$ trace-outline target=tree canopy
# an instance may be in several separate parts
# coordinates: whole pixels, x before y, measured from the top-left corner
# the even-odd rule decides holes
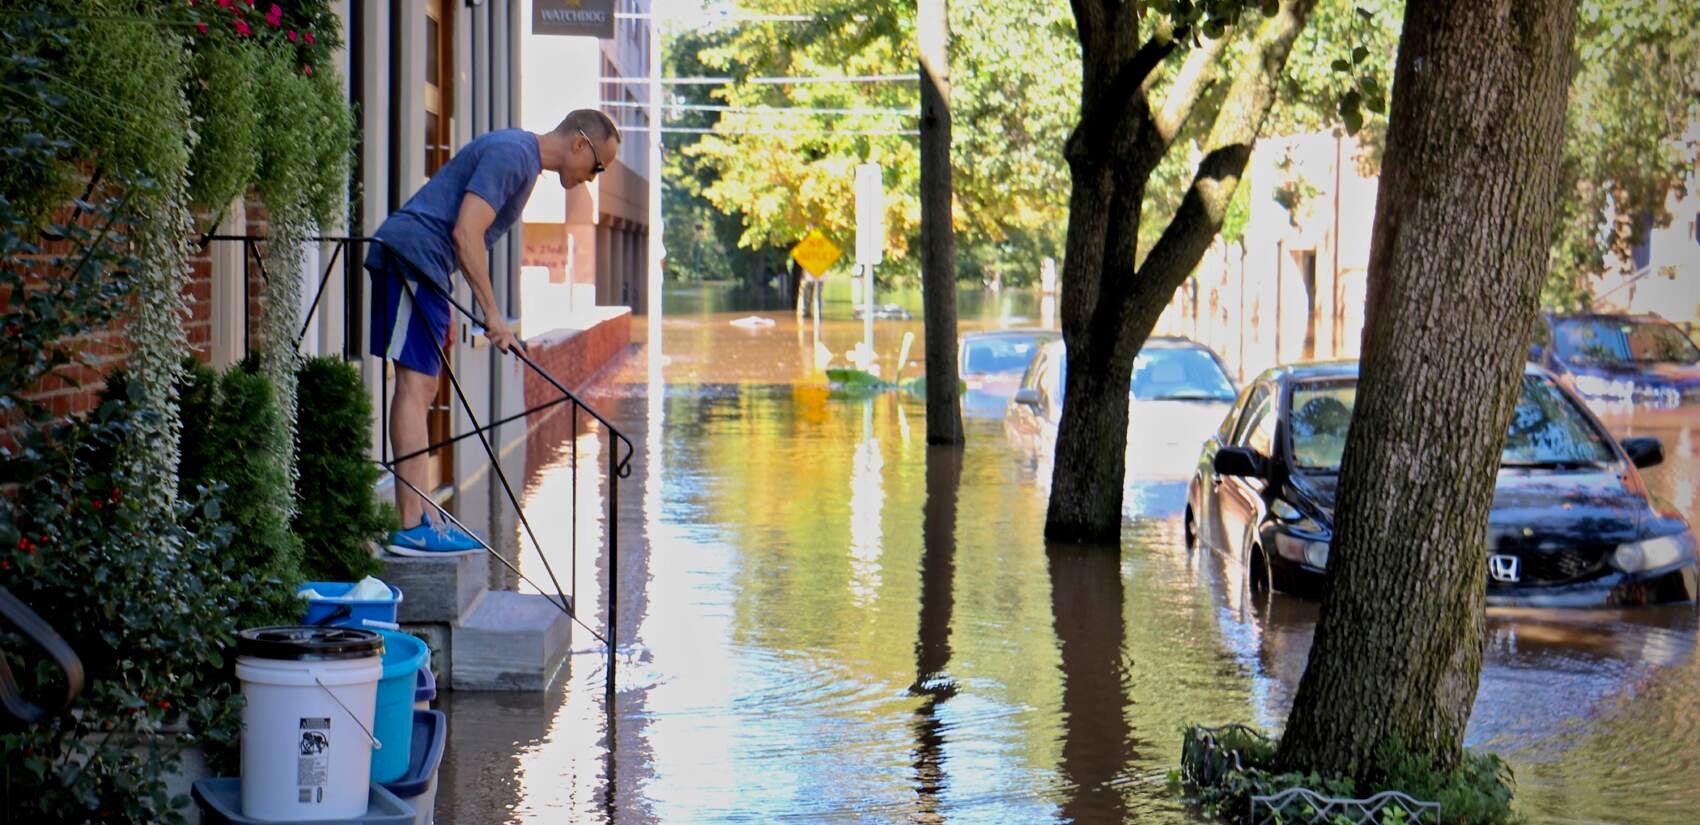
[[[725,277],[760,249],[777,258],[813,226],[845,245],[854,240],[850,169],[861,160],[878,160],[886,172],[889,273],[913,275],[919,216],[915,124],[916,90],[913,82],[787,85],[741,82],[722,86],[677,86],[670,102],[718,105],[740,111],[672,111],[668,123],[715,132],[669,136],[669,219],[669,249],[680,264]],[[1608,267],[1607,254],[1625,261],[1650,224],[1667,224],[1666,201],[1698,159],[1693,123],[1700,122],[1700,6],[1651,0],[1581,0],[1566,140],[1563,216],[1544,302],[1559,307],[1585,303],[1589,281]],[[958,0],[951,4],[956,229],[962,277],[1027,282],[1043,257],[1060,257],[1070,188],[1061,149],[1080,108],[1079,42],[1069,4],[1060,0]],[[680,33],[669,46],[671,73],[752,77],[912,73],[915,10],[910,5],[854,0],[749,0],[740,7],[756,14],[810,14],[813,21],[752,23]],[[1291,53],[1265,134],[1290,134],[1354,124],[1368,149],[1364,160],[1374,169],[1385,126],[1385,103],[1403,8],[1401,0],[1320,3]],[[1141,219],[1140,248],[1149,251],[1186,191],[1197,146],[1226,88],[1218,84],[1205,92],[1172,151],[1152,174]],[[1221,230],[1232,241],[1243,227],[1248,189],[1241,188]],[[1218,60],[1235,60],[1247,46],[1241,37],[1222,48]],[[853,111],[783,112],[788,106]],[[1177,68],[1184,52],[1168,59]]]

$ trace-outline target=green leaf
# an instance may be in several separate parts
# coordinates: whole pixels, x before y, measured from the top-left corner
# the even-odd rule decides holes
[[[1354,63],[1362,63],[1369,55],[1369,51],[1367,47],[1361,45],[1354,48],[1352,54],[1352,59]]]
[[[1343,58],[1336,58],[1331,65],[1332,69],[1339,72],[1344,72],[1348,71],[1352,68],[1352,64]]]
[[[1354,110],[1346,111],[1342,115],[1347,134],[1354,135],[1360,130],[1363,124],[1363,115],[1355,109]]]
[[[1261,7],[1262,14],[1267,18],[1271,18],[1275,16],[1279,13],[1279,0],[1264,0]]]
[[[1363,7],[1360,6],[1355,8],[1357,14],[1366,20],[1373,20],[1375,16],[1373,12]]]

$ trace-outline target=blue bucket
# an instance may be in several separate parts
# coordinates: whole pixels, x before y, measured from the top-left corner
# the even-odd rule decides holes
[[[373,734],[383,746],[374,752],[371,764],[371,780],[378,783],[393,782],[407,773],[410,754],[417,672],[428,662],[429,651],[425,643],[408,634],[379,630],[384,638],[383,673],[377,688],[374,730]]]
[[[389,584],[390,599],[359,600],[344,598],[355,586],[354,582],[306,582],[298,588],[298,592],[311,589],[317,592],[322,598],[308,599],[308,605],[302,624],[318,626],[358,627],[380,630],[395,629],[398,605],[403,599],[402,590]]]

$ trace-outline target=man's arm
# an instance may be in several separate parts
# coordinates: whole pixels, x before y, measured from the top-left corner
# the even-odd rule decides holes
[[[476,194],[468,193],[463,198],[453,231],[453,240],[460,266],[471,287],[477,302],[483,312],[486,335],[492,344],[504,352],[523,346],[507,326],[505,316],[497,307],[488,273],[488,250],[485,244],[485,233],[495,219],[495,212],[492,206]]]

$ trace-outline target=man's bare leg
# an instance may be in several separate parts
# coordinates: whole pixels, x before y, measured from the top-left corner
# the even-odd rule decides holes
[[[438,378],[395,364],[396,382],[390,414],[390,434],[393,454],[399,457],[422,450],[428,445],[427,417],[429,406],[436,394]],[[397,463],[397,474],[406,484],[397,483],[395,490],[397,507],[401,518],[402,529],[410,529],[420,524],[428,502],[407,485],[427,493],[427,455],[421,454]]]

